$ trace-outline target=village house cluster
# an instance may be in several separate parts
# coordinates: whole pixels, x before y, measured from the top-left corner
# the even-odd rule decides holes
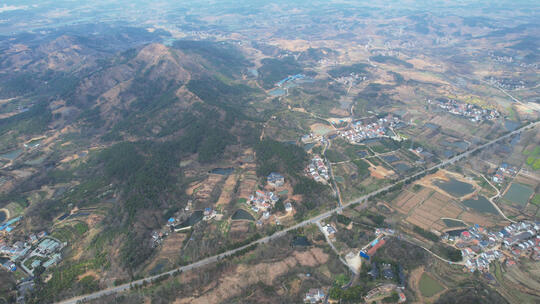
[[[12,232],[15,227],[17,224],[22,218],[23,217],[18,217],[11,219],[1,225],[0,226],[0,235],[7,235]]]
[[[475,105],[457,101],[452,99],[446,99],[444,100],[438,100],[434,103],[446,111],[452,114],[464,117],[474,122],[480,122],[488,120],[493,120],[501,116],[497,110],[484,109],[480,107]],[[428,100],[428,104],[432,102],[431,100]]]
[[[322,182],[326,183],[329,179],[329,173],[328,168],[325,163],[323,159],[318,155],[315,155],[306,169],[307,174],[316,181],[318,182]]]
[[[387,134],[388,130],[396,126],[401,123],[398,117],[389,115],[370,123],[365,123],[361,121],[354,122],[352,128],[342,131],[338,131],[338,134],[352,143],[359,143],[367,139],[370,139],[386,137],[391,137]]]
[[[540,228],[539,223],[523,222],[512,224],[497,232],[489,231],[478,225],[475,225],[463,231],[457,236],[445,234],[442,239],[452,244],[457,248],[460,249],[467,269],[472,272],[476,270],[483,271],[488,271],[490,263],[496,260],[505,261],[510,264],[515,264],[515,260],[520,257],[528,256],[536,260],[540,259],[540,238],[539,234]]]
[[[284,177],[280,174],[275,172],[271,172],[267,177],[267,184],[275,188],[281,187],[284,185],[285,181]]]
[[[311,304],[317,303],[321,303],[325,298],[325,294],[323,290],[321,289],[310,289],[306,294],[304,298],[304,302],[307,303],[313,303]]]
[[[498,233],[498,237],[502,238],[503,242],[503,248],[510,251],[513,256],[517,258],[522,257],[529,257],[535,260],[540,260],[540,223],[524,222],[520,222],[518,223],[514,223],[506,227]]]
[[[254,212],[263,212],[263,217],[269,217],[269,210],[277,203],[279,199],[278,195],[271,191],[267,191],[257,190],[253,196],[252,194],[247,202],[251,207]]]
[[[353,72],[346,76],[342,76],[335,79],[335,81],[341,84],[348,86],[357,84],[366,80],[367,78],[366,76],[358,74]]]
[[[517,79],[501,78],[501,79],[491,76],[485,80],[489,83],[503,89],[509,90],[522,89],[526,87],[525,82],[522,80]]]
[[[47,232],[43,231],[37,234],[30,234],[26,241],[17,241],[11,244],[10,244],[4,239],[0,241],[0,255],[9,258],[0,266],[9,271],[17,271],[17,264],[19,264],[24,271],[30,275],[33,275],[33,270],[40,265],[47,268],[58,263],[62,258],[60,253],[65,244],[51,237],[47,237]]]
[[[509,165],[505,163],[502,163],[496,171],[492,178],[492,179],[495,183],[500,184],[504,182],[505,178],[505,176],[514,176],[517,172],[517,168]]]
[[[314,143],[319,141],[322,143],[324,143],[324,137],[316,135],[312,133],[308,134],[306,134],[301,137],[302,144],[303,143],[305,144],[310,143]]]
[[[159,230],[156,230],[151,233],[152,245],[153,248],[159,246],[168,235],[172,232],[178,232],[187,231],[191,229],[194,222],[197,222],[201,220],[205,221],[209,221],[214,219],[218,220],[222,219],[223,215],[212,208],[204,208],[204,210],[200,210],[194,211],[186,220],[187,214],[185,212],[191,210],[191,202],[190,200],[184,210],[178,212],[172,217],[168,218],[166,225]],[[194,219],[191,224],[189,218],[193,217]],[[184,218],[184,220],[180,219]]]
[[[28,273],[32,275],[35,268],[39,266],[43,266],[44,268],[48,268],[53,265],[55,265],[62,260],[61,251],[65,244],[63,244],[58,240],[51,237],[44,237],[36,246],[32,246],[33,250],[27,255],[21,263],[21,267]]]

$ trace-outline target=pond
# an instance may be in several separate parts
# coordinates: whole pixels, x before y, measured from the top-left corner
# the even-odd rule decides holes
[[[6,212],[4,211],[0,211],[0,223],[4,222],[6,220],[7,216]]]
[[[296,236],[293,238],[292,245],[295,246],[310,246],[311,244],[307,238],[306,236]]]
[[[58,218],[58,221],[61,221],[67,218],[70,214],[71,213],[66,213],[64,214]]]
[[[232,220],[246,220],[253,221],[255,220],[253,216],[247,211],[243,209],[239,209],[231,216]]]
[[[385,155],[387,156],[383,156],[383,158],[386,162],[391,163],[399,161],[400,159],[394,155]]]
[[[42,138],[40,139],[36,139],[29,142],[24,145],[27,147],[34,148],[40,145],[41,143],[44,139]]]
[[[161,273],[163,269],[166,265],[165,266],[166,262],[164,260],[163,262],[157,263],[150,271],[150,275],[155,275]]]
[[[411,168],[410,166],[404,163],[396,163],[398,164],[393,164],[393,165],[396,169],[398,171],[401,173],[404,173],[410,170]]]
[[[515,121],[507,120],[505,120],[504,125],[505,128],[509,131],[513,131],[517,129],[520,125],[520,123]]]
[[[268,94],[272,96],[277,96],[275,97],[283,96],[287,93],[286,92],[284,89],[275,89],[268,92]]]
[[[356,153],[358,157],[363,158],[369,155],[368,154],[365,150],[361,150],[363,151],[359,151]]]
[[[534,192],[533,189],[528,186],[517,183],[512,183],[510,187],[503,197],[506,200],[510,201],[510,202],[518,204],[523,207],[527,204],[529,199]]]
[[[189,227],[194,225],[203,219],[204,214],[202,210],[197,210],[192,213],[189,218],[180,224],[180,227]]]
[[[74,218],[87,216],[91,214],[87,212],[78,212],[80,213],[76,213],[70,216],[70,219]]]
[[[450,177],[448,181],[438,180],[434,181],[434,184],[448,193],[454,196],[459,197],[472,193],[474,189],[473,185],[463,182],[460,181]]]
[[[215,168],[209,171],[210,174],[229,175],[234,172],[234,168],[232,167],[228,167],[230,168]]]
[[[456,229],[458,230],[447,231],[448,235],[455,237],[460,236],[462,232],[466,231],[468,229]]]
[[[466,224],[459,220],[453,219],[449,219],[445,218],[444,220],[443,218],[443,222],[448,228],[465,227],[466,227]]]
[[[468,199],[463,201],[463,204],[467,207],[471,208],[476,211],[481,213],[485,213],[498,214],[497,210],[486,197],[482,196],[478,196],[478,198],[474,199]]]
[[[17,158],[22,152],[22,149],[18,149],[0,155],[0,158],[4,158],[9,160],[13,160]]]

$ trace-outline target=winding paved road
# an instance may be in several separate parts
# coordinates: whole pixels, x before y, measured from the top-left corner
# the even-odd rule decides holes
[[[475,152],[490,146],[495,143],[520,133],[527,129],[536,127],[540,122],[540,120],[506,134],[470,150],[446,160],[438,164],[417,173],[411,176],[403,178],[396,182],[346,203],[341,206],[325,212],[292,226],[283,229],[269,236],[264,237],[244,246],[210,257],[198,261],[189,265],[183,266],[161,274],[148,277],[99,291],[89,294],[76,297],[59,302],[63,304],[73,304],[80,303],[108,295],[128,290],[133,286],[143,285],[144,282],[150,283],[150,281],[158,278],[164,275],[171,275],[178,271],[187,271],[199,268],[216,262],[250,246],[257,244],[263,244],[283,236],[288,232],[307,225],[314,224],[321,220],[329,217],[333,214],[339,212],[352,205],[361,203],[383,192],[388,190],[399,183],[417,177],[430,171],[430,170],[437,169],[456,162],[462,159],[470,156]]]

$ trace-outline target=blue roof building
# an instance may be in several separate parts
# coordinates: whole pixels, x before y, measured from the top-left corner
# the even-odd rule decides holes
[[[274,172],[273,172],[268,175],[267,180],[268,184],[275,187],[279,187],[283,185],[284,183],[284,178],[281,174]]]

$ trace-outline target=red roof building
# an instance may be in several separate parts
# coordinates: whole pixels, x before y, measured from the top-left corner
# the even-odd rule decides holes
[[[380,241],[371,248],[368,250],[367,254],[370,256],[372,256],[381,246],[385,244],[385,240],[383,239],[380,240]]]

